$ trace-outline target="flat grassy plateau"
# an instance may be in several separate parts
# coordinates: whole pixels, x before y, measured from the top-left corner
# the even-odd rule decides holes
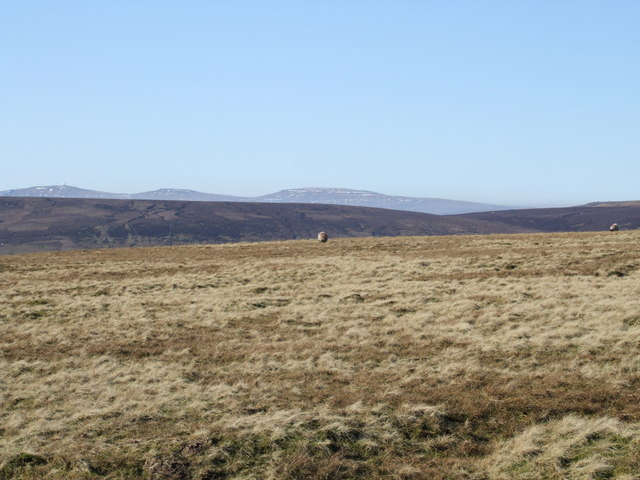
[[[343,239],[321,244],[313,241],[82,251],[0,257],[0,479],[338,479],[361,478],[426,479],[640,479],[640,231],[596,233]]]

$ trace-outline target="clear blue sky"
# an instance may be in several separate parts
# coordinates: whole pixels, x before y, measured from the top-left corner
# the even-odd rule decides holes
[[[360,188],[393,194],[534,206],[576,204],[590,201],[640,199],[640,1],[538,0],[473,0],[171,1],[23,0],[0,3],[0,190],[62,183],[97,190],[130,193],[167,187],[186,188],[212,193],[260,195],[286,188],[313,186]]]

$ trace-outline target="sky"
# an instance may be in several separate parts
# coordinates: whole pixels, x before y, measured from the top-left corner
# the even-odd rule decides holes
[[[132,193],[164,188],[184,188],[210,193],[257,196],[288,188],[335,187],[371,190],[387,194],[441,198],[523,206],[557,206],[599,201],[640,199],[640,2],[636,0],[419,0],[333,0],[313,1],[245,0],[127,1],[24,0],[0,2],[0,190],[59,184],[119,193]]]

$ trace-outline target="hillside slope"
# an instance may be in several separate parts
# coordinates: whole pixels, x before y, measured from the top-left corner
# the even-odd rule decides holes
[[[166,201],[6,197],[0,199],[0,253],[10,253],[87,248],[165,245],[314,238],[323,229],[332,237],[367,236],[429,235],[472,233],[514,232],[523,230],[500,224],[496,226],[482,220],[447,217],[404,211],[330,205]]]
[[[600,231],[608,229],[613,223],[618,223],[621,229],[632,230],[640,228],[640,202],[610,202],[563,208],[526,209],[473,213],[456,216],[462,218],[480,220],[511,227],[534,230],[544,232],[575,231]]]

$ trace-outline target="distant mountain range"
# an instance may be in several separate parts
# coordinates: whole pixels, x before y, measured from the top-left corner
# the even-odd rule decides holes
[[[182,189],[161,189],[148,192],[129,194],[121,194],[89,190],[65,185],[41,186],[0,192],[0,196],[9,197],[72,198],[97,199],[113,199],[136,200],[189,201],[246,202],[269,203],[298,203],[372,207],[444,215],[449,215],[478,212],[509,210],[517,207],[435,198],[424,198],[387,195],[370,191],[339,188],[303,188],[289,189],[258,197],[246,197],[212,194]]]
[[[134,199],[147,200],[168,200],[191,201],[243,201],[243,197],[239,197],[227,195],[220,195],[204,193],[185,189],[159,189],[154,191],[131,194],[123,194],[90,190],[67,185],[55,185],[51,186],[41,186],[3,191],[0,191],[0,197],[29,197],[52,198],[71,198],[94,199],[117,199],[130,200]]]

